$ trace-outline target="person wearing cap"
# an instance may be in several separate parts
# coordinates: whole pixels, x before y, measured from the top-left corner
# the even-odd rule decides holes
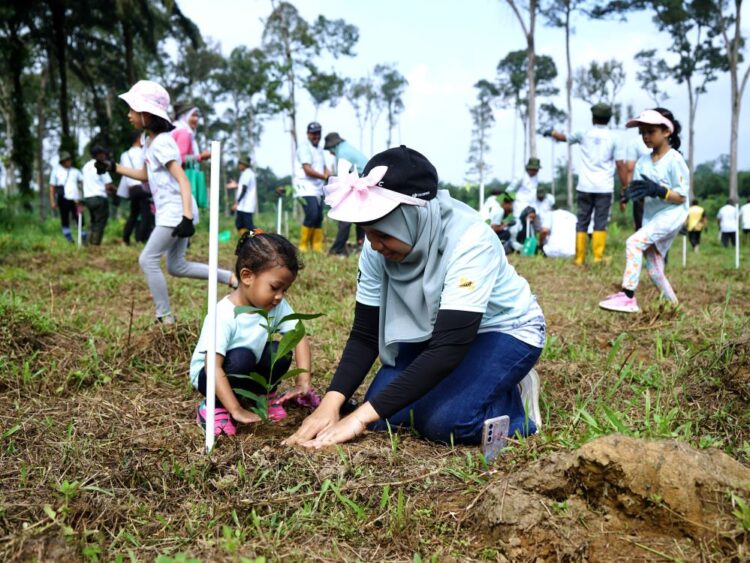
[[[558,141],[580,144],[581,152],[578,174],[577,196],[578,220],[577,227],[575,264],[584,265],[588,238],[587,230],[593,214],[594,220],[592,239],[592,251],[595,264],[601,262],[604,256],[607,234],[607,227],[614,190],[615,158],[617,143],[612,131],[608,127],[612,114],[612,108],[607,104],[597,103],[591,109],[593,127],[584,133],[574,133],[569,139],[564,133],[553,130],[545,134]]]
[[[383,431],[389,426],[413,427],[424,438],[445,443],[479,443],[485,420],[505,415],[510,416],[510,433],[532,434],[541,424],[538,408],[539,380],[533,368],[545,342],[545,318],[528,284],[507,261],[501,243],[477,211],[451,197],[447,190],[438,190],[438,172],[425,156],[403,145],[375,155],[364,169],[364,178],[352,173],[338,177],[326,187],[330,218],[362,224],[367,238],[360,257],[353,326],[333,379],[320,405],[284,443],[316,448],[349,441],[368,428]],[[364,403],[342,419],[339,410],[361,384],[378,355],[382,364],[365,396]]]
[[[80,206],[81,195],[79,189],[79,185],[83,180],[80,170],[72,166],[72,155],[66,151],[62,151],[59,156],[58,162],[53,168],[50,176],[49,187],[50,209],[59,209],[62,232],[65,238],[70,242],[74,242],[70,226],[70,219],[77,221],[78,215],[81,211]]]
[[[142,182],[123,175],[118,186],[118,196],[129,200],[130,204],[129,213],[123,231],[123,241],[125,245],[129,245],[131,236],[135,231],[135,241],[143,243],[147,241],[154,226],[154,218],[151,208],[151,194],[148,182]],[[136,169],[142,169],[144,165],[144,152],[142,142],[142,133],[138,131],[133,131],[131,139],[131,146],[120,155],[119,165]]]
[[[361,174],[367,162],[367,157],[350,143],[341,138],[337,132],[332,132],[326,135],[324,142],[324,150],[329,151],[334,157],[334,170],[338,171],[340,162],[346,162],[350,168],[347,172],[355,171],[359,174]],[[348,255],[347,242],[349,238],[351,223],[339,221],[337,236],[329,251],[330,255],[344,256]],[[359,227],[355,227],[358,248],[363,243],[364,237],[364,231]]]
[[[166,281],[160,265],[162,257],[166,256],[167,270],[173,276],[200,279],[208,279],[209,269],[206,264],[187,261],[185,257],[189,239],[195,233],[194,220],[199,212],[192,196],[190,184],[181,165],[179,148],[170,133],[174,127],[169,119],[168,112],[170,101],[169,94],[162,86],[152,81],[140,80],[129,91],[119,96],[129,105],[128,119],[135,129],[145,129],[146,137],[143,168],[138,169],[120,165],[111,160],[97,161],[95,165],[98,173],[113,172],[144,182],[148,180],[155,207],[155,227],[139,257],[139,263],[143,271],[154,301],[157,321],[166,324],[174,324],[176,320],[171,308]],[[217,269],[217,277],[219,281],[234,287],[237,282],[236,278],[229,270]]]
[[[629,199],[635,200],[644,199],[643,226],[626,240],[626,263],[622,281],[622,291],[611,295],[598,303],[602,309],[627,313],[636,313],[640,310],[635,297],[644,260],[649,276],[660,292],[660,296],[674,306],[678,306],[678,299],[665,274],[665,258],[674,239],[682,229],[688,216],[689,202],[689,172],[684,159],[678,151],[681,144],[680,136],[681,126],[668,109],[657,108],[643,111],[638,117],[627,122],[626,127],[638,127],[646,145],[653,152],[638,159],[634,172],[634,179],[626,190]]]
[[[501,200],[500,196],[505,193],[504,188],[495,186],[490,189],[489,194],[485,199],[480,211],[482,219],[486,222],[490,222],[493,216],[500,212],[501,208]]]
[[[517,223],[517,219],[513,214],[514,204],[516,196],[514,192],[504,192],[496,196],[499,201],[499,206],[493,212],[489,219],[490,228],[495,232],[502,244],[506,254],[510,254],[514,252],[511,242],[511,230]]]
[[[515,193],[514,214],[518,217],[525,208],[534,205],[534,201],[538,187],[539,181],[538,173],[541,168],[540,159],[532,157],[528,159],[525,169],[525,174],[513,180],[506,189],[507,192]]]
[[[82,167],[83,189],[83,203],[89,212],[91,224],[90,228],[89,245],[100,246],[109,216],[109,206],[108,193],[114,189],[113,182],[109,173],[99,174],[95,166],[96,161],[105,161],[109,152],[101,146],[93,146],[90,151],[92,158]]]
[[[253,214],[257,212],[258,202],[257,197],[256,176],[250,165],[252,163],[250,157],[246,155],[241,157],[238,162],[238,167],[240,171],[240,177],[238,183],[239,188],[235,190],[236,194],[236,199],[232,208],[236,213],[236,218],[235,222],[239,235],[241,236],[248,231],[254,230]]]
[[[640,135],[635,136],[627,139],[621,139],[617,146],[616,158],[616,170],[622,189],[620,201],[620,210],[624,212],[628,201],[626,190],[632,181],[636,162],[642,156],[651,154],[651,151],[647,148]],[[636,231],[641,228],[643,219],[644,200],[632,201],[632,213],[634,225]]]
[[[323,252],[323,244],[324,238],[322,226],[323,216],[323,186],[330,174],[325,162],[323,148],[319,146],[321,138],[322,127],[318,122],[310,122],[307,127],[307,138],[299,144],[296,153],[297,169],[295,178],[293,182],[295,197],[300,198],[304,212],[303,224],[301,230],[299,247],[302,252],[312,250],[318,252]]]

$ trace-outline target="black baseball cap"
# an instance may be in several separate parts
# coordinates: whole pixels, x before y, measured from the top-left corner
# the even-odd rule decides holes
[[[307,129],[307,133],[319,133],[323,130],[319,122],[313,121],[308,124]]]
[[[377,154],[370,159],[363,170],[364,177],[376,166],[387,166],[388,169],[378,185],[383,188],[416,198],[426,200],[430,200],[437,196],[438,180],[437,171],[430,161],[423,155],[415,150],[402,145]]]

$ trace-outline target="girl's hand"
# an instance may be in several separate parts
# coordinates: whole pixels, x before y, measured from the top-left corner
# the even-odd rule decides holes
[[[238,422],[243,423],[250,424],[262,421],[261,420],[260,416],[245,409],[241,407],[234,411],[230,413],[233,419]]]
[[[322,403],[317,409],[305,419],[299,429],[291,436],[282,442],[282,445],[305,445],[303,444],[317,437],[320,433],[333,426],[339,421],[339,414],[338,407],[334,408],[328,405]]]
[[[297,384],[292,388],[286,391],[276,399],[276,403],[282,404],[287,401],[296,397],[305,395],[312,389],[310,384]]]
[[[316,438],[300,444],[304,447],[318,449],[324,447],[342,443],[352,440],[363,433],[366,427],[365,423],[353,413],[319,433]]]

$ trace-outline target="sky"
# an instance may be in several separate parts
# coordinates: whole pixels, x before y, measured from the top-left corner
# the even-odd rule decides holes
[[[462,185],[466,182],[472,125],[469,109],[476,101],[475,83],[481,79],[495,80],[497,63],[510,51],[525,49],[525,40],[515,16],[504,0],[357,0],[298,0],[295,4],[303,17],[312,22],[320,13],[330,19],[341,18],[360,29],[354,58],[325,61],[320,66],[355,80],[370,73],[376,64],[393,63],[409,83],[403,98],[405,106],[392,144],[405,144],[425,154],[436,167],[441,180]],[[617,100],[625,107],[632,106],[636,112],[654,105],[636,82],[635,52],[655,48],[665,55],[670,39],[657,31],[647,14],[630,15],[627,21],[590,21],[578,15],[571,44],[573,68],[614,58],[624,63],[627,81]],[[219,42],[225,55],[240,44],[251,48],[260,46],[263,25],[261,20],[271,12],[270,0],[215,0],[207,10],[205,0],[179,0],[180,9],[198,25],[203,35]],[[729,153],[730,115],[729,74],[723,74],[700,99],[696,121],[696,163],[700,163]],[[495,110],[496,123],[490,139],[490,177],[509,180],[523,170],[521,127],[516,125],[517,144],[514,151],[514,117],[511,109]],[[368,131],[360,144],[360,133],[354,114],[346,99],[333,108],[323,107],[317,116],[325,134],[334,130],[369,156],[386,148],[387,134],[384,115],[371,146]],[[289,138],[282,118],[268,120],[256,154],[256,165],[270,167],[279,177],[290,173]],[[542,26],[539,19],[536,36],[536,53],[552,56],[558,67],[560,95],[549,100],[564,109],[565,47],[563,30]],[[687,128],[688,106],[686,85],[678,85],[665,76],[663,86],[670,98],[663,102]],[[739,134],[739,168],[750,169],[750,100],[746,90]],[[539,136],[537,144],[543,168],[539,175],[544,182],[550,180],[553,149],[556,162],[564,163],[565,148]],[[573,100],[573,129],[584,130],[590,126],[590,112],[586,102]],[[298,135],[303,138],[305,125],[317,117],[312,105],[304,94],[298,105]],[[742,13],[744,35],[750,33],[750,7],[744,6]],[[687,151],[687,131],[683,137],[683,154]]]

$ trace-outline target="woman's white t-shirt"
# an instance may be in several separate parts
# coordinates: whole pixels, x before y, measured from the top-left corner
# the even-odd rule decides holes
[[[258,204],[257,201],[256,175],[250,168],[246,168],[241,174],[238,182],[239,186],[235,193],[238,199],[242,194],[242,199],[237,201],[237,210],[242,212],[251,213],[256,213]]]
[[[727,204],[720,208],[717,217],[720,223],[720,231],[726,233],[733,233],[737,231],[738,223],[737,211],[735,206]]]
[[[543,347],[545,339],[545,324],[543,314],[526,280],[518,274],[508,262],[498,238],[487,224],[479,222],[469,227],[457,243],[451,256],[443,257],[447,262],[447,272],[441,297],[440,309],[483,313],[478,333],[497,331],[506,333],[532,346]],[[365,305],[380,307],[381,289],[384,279],[384,257],[375,251],[366,239],[360,258],[356,300]]]
[[[181,222],[183,214],[182,202],[179,184],[166,167],[169,162],[174,161],[180,166],[180,154],[176,143],[168,131],[147,140],[144,152],[144,158],[147,170],[149,183],[156,211],[155,220],[155,226],[174,227]],[[197,207],[194,200],[192,202],[193,222],[197,224]]]
[[[96,159],[91,159],[82,167],[83,189],[83,198],[98,197],[107,197],[106,185],[112,183],[112,179],[108,172],[99,175],[95,167]]]
[[[140,170],[144,167],[144,151],[143,147],[131,147],[121,154],[119,162],[120,165]],[[122,175],[118,186],[117,195],[125,199],[130,197],[129,189],[134,186],[142,185],[141,181]]]
[[[63,186],[64,198],[73,201],[77,201],[81,199],[78,184],[83,182],[83,178],[80,171],[75,167],[66,168],[57,163],[53,169],[50,178],[50,185],[57,186]]]
[[[235,316],[235,306],[230,300],[228,295],[217,303],[216,318],[216,353],[226,357],[227,351],[237,348],[251,349],[257,360],[260,358],[268,338],[268,333],[265,327],[266,321],[260,314],[243,313]],[[206,352],[208,347],[208,318],[205,318],[199,339],[191,359],[190,370],[190,376],[193,386],[197,388],[200,371],[205,365]],[[286,316],[295,313],[286,300],[282,299],[279,304],[268,313],[273,326]],[[297,323],[296,319],[279,324],[278,331],[282,334],[293,330]]]

